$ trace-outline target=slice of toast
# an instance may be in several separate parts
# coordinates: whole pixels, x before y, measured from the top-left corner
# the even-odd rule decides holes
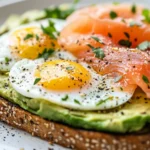
[[[46,120],[38,116],[32,114],[24,110],[16,105],[9,102],[0,97],[0,120],[14,127],[21,129],[30,133],[34,136],[37,136],[51,143],[55,143],[65,147],[74,149],[83,150],[146,150],[150,149],[150,133],[136,134],[114,134],[98,132],[77,129],[73,128],[51,121]]]

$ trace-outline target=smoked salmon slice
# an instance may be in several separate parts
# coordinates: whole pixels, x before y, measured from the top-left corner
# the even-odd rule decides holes
[[[105,5],[105,7],[99,5],[81,9],[72,14],[68,19],[68,23],[62,31],[58,40],[60,45],[62,48],[71,52],[77,57],[82,60],[88,63],[100,74],[104,75],[108,75],[113,78],[118,79],[115,85],[121,88],[119,89],[128,91],[133,90],[138,86],[146,93],[150,99],[150,53],[149,51],[150,45],[143,49],[137,48],[142,42],[149,43],[150,39],[150,24],[145,22],[142,13],[144,8],[133,5],[124,5]]]

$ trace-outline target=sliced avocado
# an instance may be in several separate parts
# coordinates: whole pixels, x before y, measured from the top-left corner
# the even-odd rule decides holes
[[[55,121],[72,126],[78,128],[82,128],[92,130],[103,131],[121,133],[137,131],[141,130],[146,124],[150,122],[150,100],[146,98],[145,94],[140,90],[138,89],[132,99],[121,107],[115,109],[102,111],[84,111],[70,110],[66,108],[53,104],[48,101],[41,99],[33,99],[25,97],[21,95],[14,90],[9,83],[8,78],[8,76],[4,75],[0,75],[0,96],[5,98],[13,103],[17,104],[24,109],[32,113],[42,117],[46,119]]]

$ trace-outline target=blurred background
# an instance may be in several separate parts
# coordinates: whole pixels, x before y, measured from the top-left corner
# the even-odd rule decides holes
[[[11,14],[20,14],[28,10],[33,9],[42,9],[48,7],[48,6],[53,4],[56,5],[63,3],[73,3],[74,0],[0,0],[0,24],[5,21],[6,18]],[[117,2],[128,2],[144,4],[144,5],[149,6],[150,2],[150,0],[92,0],[92,3],[100,3]],[[84,5],[91,4],[91,0],[80,0],[79,6],[80,5]]]

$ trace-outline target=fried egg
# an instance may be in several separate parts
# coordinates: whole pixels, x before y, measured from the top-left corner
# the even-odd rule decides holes
[[[132,97],[133,93],[129,92],[122,91],[121,89],[114,86],[114,79],[107,76],[103,76],[95,72],[89,65],[84,62],[81,62],[74,59],[73,61],[70,56],[70,60],[64,59],[58,59],[54,56],[46,62],[42,59],[34,60],[25,59],[18,62],[13,66],[10,72],[9,77],[10,82],[12,86],[16,91],[22,95],[30,98],[37,99],[45,100],[58,105],[64,107],[71,109],[80,110],[101,110],[113,108],[121,105],[126,102]]]
[[[34,22],[26,25],[23,25],[1,36],[0,37],[0,72],[3,71],[1,72],[9,71],[11,68],[17,61],[25,58],[33,60],[38,58],[39,54],[40,54],[46,49],[59,49],[58,43],[57,43],[56,39],[51,38],[51,37],[44,32],[43,31],[41,27],[41,24],[44,28],[45,27],[48,25],[49,21],[50,20],[54,22],[54,25],[57,31],[59,32],[64,27],[65,23],[65,21],[57,19],[47,19],[38,22]]]

